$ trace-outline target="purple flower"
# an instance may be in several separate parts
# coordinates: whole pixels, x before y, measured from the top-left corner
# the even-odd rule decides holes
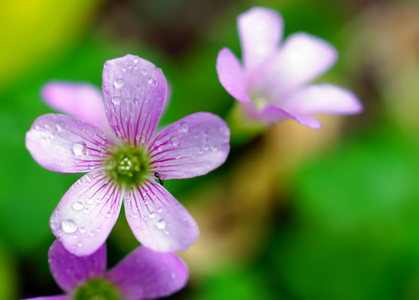
[[[110,271],[106,272],[106,248],[104,244],[98,250],[89,256],[79,257],[72,254],[65,249],[57,239],[51,246],[48,255],[48,260],[53,277],[61,289],[67,293],[63,295],[29,298],[33,300],[53,300],[108,299],[123,299],[127,300],[150,299],[168,296],[178,291],[184,287],[188,278],[188,268],[174,253],[159,253],[140,246],[135,249]]]
[[[243,67],[235,56],[228,48],[224,48],[219,52],[216,66],[220,82],[231,95],[241,102],[243,110],[249,118],[265,123],[270,123],[291,117],[303,125],[317,129],[321,128],[321,122],[310,114],[353,114],[362,111],[362,106],[357,98],[351,91],[328,83],[307,85],[309,82],[329,69],[335,62],[337,58],[337,52],[333,46],[320,39],[305,33],[296,33],[289,36],[280,47],[279,43],[282,37],[283,23],[281,16],[275,11],[260,7],[255,7],[240,15],[237,20],[243,59]]]
[[[75,118],[58,114],[47,114],[36,119],[26,136],[26,147],[37,162],[46,169],[63,173],[73,173],[90,172],[81,178],[68,190],[51,216],[50,225],[53,233],[63,244],[67,250],[78,256],[88,255],[96,251],[106,240],[117,219],[123,198],[127,220],[136,238],[146,247],[159,252],[171,252],[187,249],[199,235],[197,224],[187,211],[163,186],[156,182],[156,176],[163,180],[194,177],[205,174],[221,165],[229,153],[229,129],[222,119],[213,114],[201,112],[190,115],[170,125],[156,134],[156,129],[166,101],[167,85],[162,71],[149,62],[136,56],[129,55],[108,61],[104,65],[102,87],[105,110],[112,132],[108,133],[89,123]],[[89,110],[85,110],[85,116],[90,119],[99,101],[91,101]],[[72,112],[80,117],[83,105],[76,100]],[[80,86],[67,86],[69,95],[76,96]],[[98,118],[96,125],[106,127]]]

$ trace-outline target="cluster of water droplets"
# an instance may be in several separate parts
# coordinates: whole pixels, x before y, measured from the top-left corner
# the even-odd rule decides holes
[[[203,155],[207,152],[215,152],[219,151],[219,141],[216,139],[212,139],[211,135],[216,133],[216,129],[210,129],[208,128],[203,130],[198,128],[191,128],[187,122],[183,122],[179,124],[177,135],[176,133],[168,137],[169,145],[175,150],[178,148],[182,148],[182,153],[178,153],[175,157],[177,161],[183,158],[194,158]],[[172,155],[168,152],[161,154],[160,158],[164,158]],[[161,152],[165,149],[163,146],[157,147],[157,151]],[[191,142],[187,136],[188,135],[192,135],[192,139],[197,142]],[[157,161],[157,166],[161,166],[160,165]],[[210,165],[206,166],[210,168]],[[183,142],[186,141],[186,144]]]

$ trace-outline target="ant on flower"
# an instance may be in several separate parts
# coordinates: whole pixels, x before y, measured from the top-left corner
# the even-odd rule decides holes
[[[163,179],[161,177],[160,173],[156,172],[154,174],[155,178],[157,178],[157,179],[162,186],[163,186]]]

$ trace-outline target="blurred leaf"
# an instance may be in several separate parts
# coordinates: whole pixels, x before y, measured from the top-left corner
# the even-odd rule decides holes
[[[292,291],[300,299],[403,299],[415,299],[419,294],[418,278],[419,274],[419,241],[417,237],[419,230],[418,212],[419,208],[419,187],[417,183],[417,170],[419,165],[418,150],[396,131],[386,129],[370,134],[361,139],[345,145],[335,153],[327,155],[314,162],[300,173],[295,183],[297,198],[295,204],[295,218],[292,223],[277,240],[275,258],[279,273]]]
[[[60,1],[48,0],[32,1],[19,0],[15,1],[2,1],[0,5],[0,40],[3,42],[0,51],[1,66],[0,71],[0,89],[6,86],[17,76],[25,76],[26,71],[42,66],[42,62],[49,59],[74,43],[75,36],[83,29],[93,12],[98,6],[99,0],[88,1],[76,0],[68,0]]]

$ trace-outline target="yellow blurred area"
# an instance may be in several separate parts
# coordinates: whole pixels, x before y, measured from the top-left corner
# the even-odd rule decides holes
[[[14,1],[0,1],[0,39],[1,43],[0,52],[0,89],[10,83],[21,73],[38,66],[52,55],[56,54],[70,46],[86,26],[99,6],[101,0],[92,0],[88,1],[78,0],[66,0],[62,1],[46,0],[38,0],[34,1],[22,0]]]

